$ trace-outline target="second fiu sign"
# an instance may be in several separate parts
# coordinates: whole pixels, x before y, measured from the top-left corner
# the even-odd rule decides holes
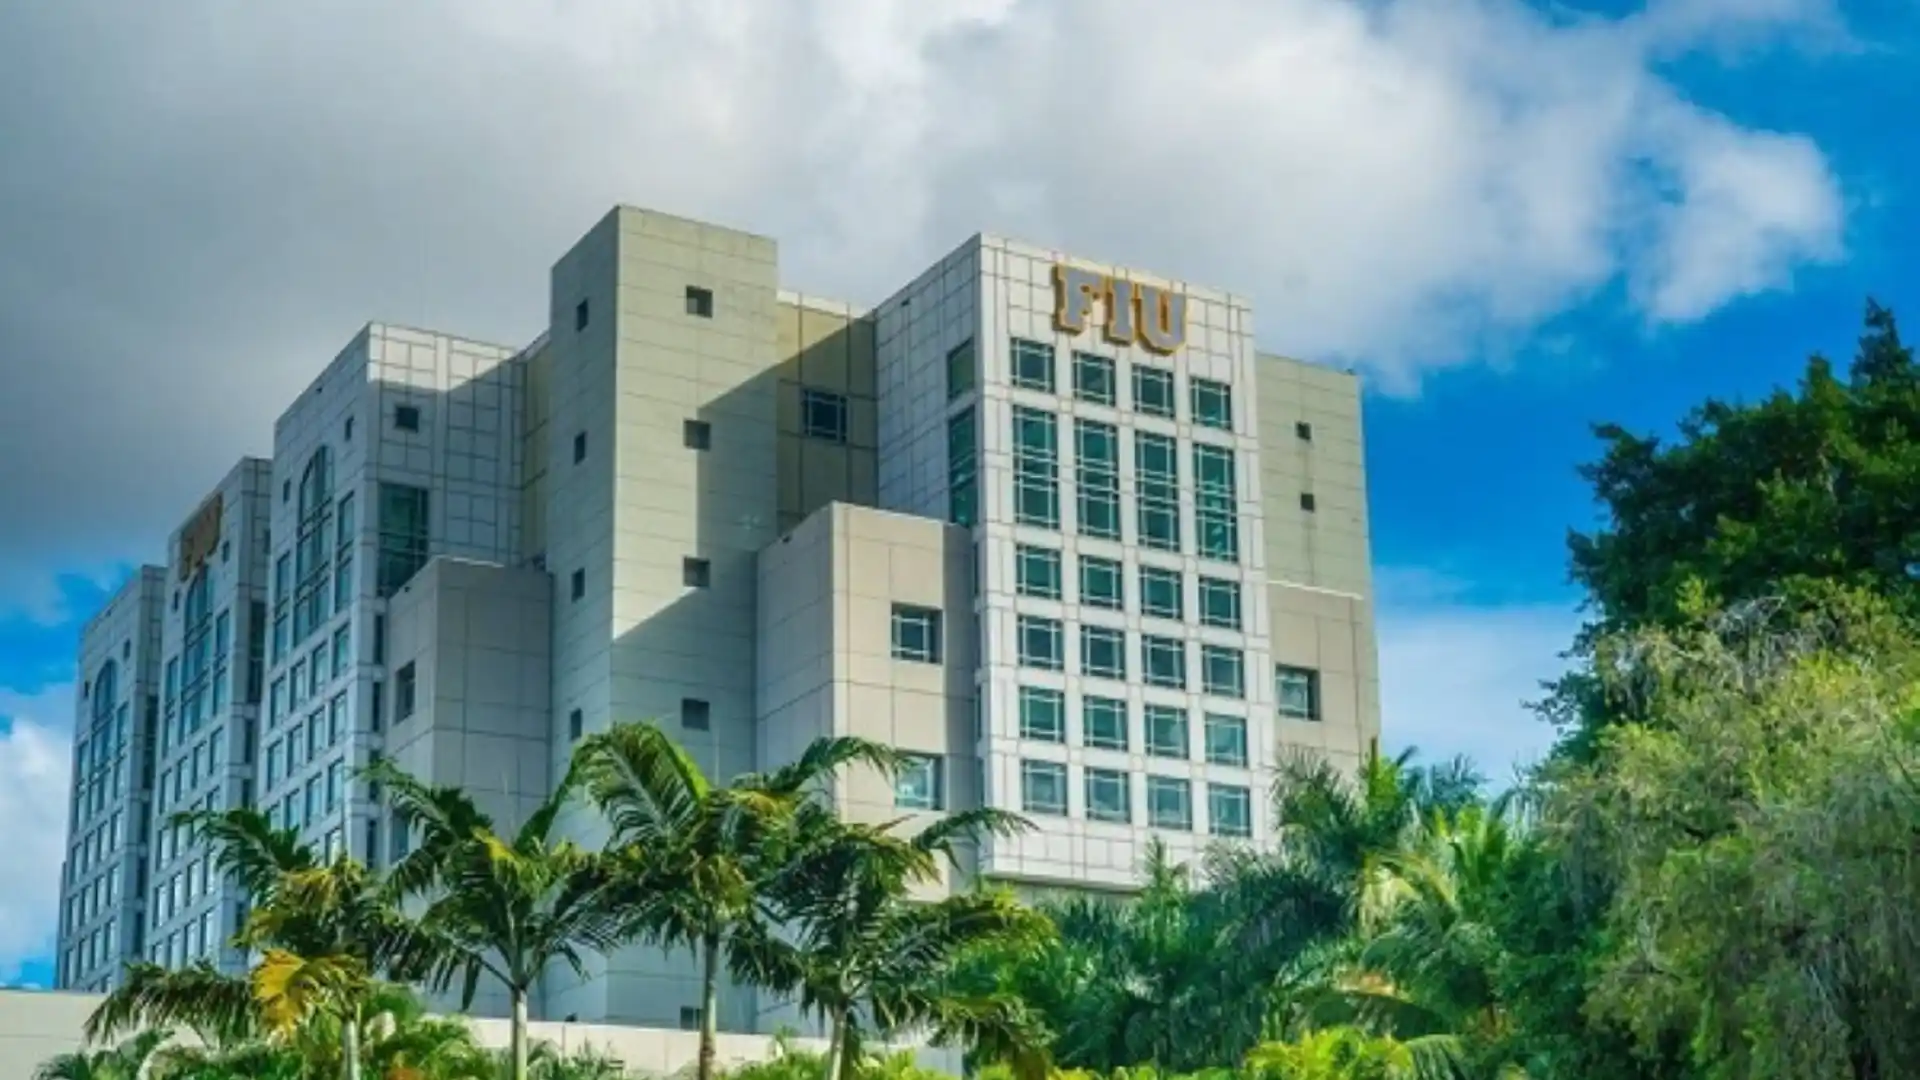
[[[1167,290],[1065,265],[1056,265],[1053,270],[1056,298],[1054,324],[1061,333],[1078,334],[1085,331],[1097,304],[1104,309],[1103,334],[1109,341],[1121,345],[1135,344],[1161,355],[1171,354],[1184,344],[1186,335],[1186,295]]]

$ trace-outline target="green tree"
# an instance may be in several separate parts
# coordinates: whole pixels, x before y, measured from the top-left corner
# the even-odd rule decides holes
[[[41,1064],[35,1071],[35,1080],[138,1080],[154,1055],[171,1037],[171,1032],[163,1028],[140,1033],[110,1048],[90,1051],[82,1050],[58,1055]]]
[[[858,764],[890,773],[901,762],[897,752],[865,740],[841,737],[816,740],[791,764],[769,772],[748,774],[722,785],[708,778],[689,754],[656,725],[629,723],[587,737],[575,755],[591,800],[609,821],[610,903],[627,913],[625,932],[672,947],[689,948],[699,960],[702,992],[697,1080],[713,1080],[717,1070],[718,988],[721,968],[736,937],[761,918],[765,885],[808,840],[799,834],[797,813],[842,769]]]
[[[550,961],[563,961],[583,975],[587,952],[611,949],[618,941],[618,917],[603,900],[592,853],[555,835],[558,818],[578,789],[576,774],[570,771],[510,837],[505,835],[462,788],[428,786],[383,759],[367,769],[367,775],[385,786],[392,806],[419,834],[418,843],[389,872],[397,895],[424,903],[397,940],[393,953],[437,991],[444,991],[458,978],[462,1008],[470,1007],[482,978],[490,976],[506,990],[510,1000],[510,1055],[512,1080],[528,1080],[527,1028],[530,992]]]

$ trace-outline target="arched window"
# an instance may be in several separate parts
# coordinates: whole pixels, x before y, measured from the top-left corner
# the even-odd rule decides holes
[[[332,489],[332,475],[329,449],[322,445],[310,458],[302,474],[299,491],[299,513],[303,521],[326,505],[330,500]]]
[[[91,694],[91,717],[94,725],[101,725],[111,721],[118,698],[117,687],[117,663],[112,660],[107,660],[95,678]]]
[[[294,561],[295,591],[292,640],[297,647],[328,618],[328,569],[331,563],[331,534],[333,477],[329,450],[323,445],[313,453],[303,471],[299,488],[299,518]]]

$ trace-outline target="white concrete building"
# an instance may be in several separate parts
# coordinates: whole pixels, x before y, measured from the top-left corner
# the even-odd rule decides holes
[[[1251,305],[1230,294],[986,236],[973,238],[872,310],[781,290],[773,240],[641,210],[616,208],[553,267],[549,326],[522,350],[378,325],[366,329],[278,421],[270,482],[265,697],[251,779],[256,804],[313,840],[383,863],[406,844],[405,828],[349,777],[379,752],[433,783],[461,783],[510,825],[546,795],[579,737],[624,719],[660,720],[717,776],[777,765],[821,733],[862,733],[918,756],[897,789],[854,775],[839,792],[850,815],[930,814],[984,803],[1027,814],[1034,831],[981,849],[965,870],[1033,890],[1132,887],[1150,837],[1189,857],[1213,842],[1263,842],[1272,832],[1266,795],[1279,755],[1292,748],[1355,764],[1379,729],[1358,388],[1351,375],[1255,352]],[[549,978],[537,1006],[547,1018],[689,1027],[700,1018],[690,959],[637,948]],[[791,1015],[745,988],[728,988],[720,1000],[722,1028],[761,1031]],[[568,825],[590,843],[600,826],[583,810]]]

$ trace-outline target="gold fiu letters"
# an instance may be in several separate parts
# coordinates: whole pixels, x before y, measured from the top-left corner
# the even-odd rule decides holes
[[[1184,344],[1186,333],[1186,295],[1065,265],[1055,265],[1053,273],[1056,294],[1055,329],[1068,334],[1083,333],[1097,301],[1105,307],[1104,336],[1113,343],[1123,345],[1137,344],[1160,355],[1171,354]]]

